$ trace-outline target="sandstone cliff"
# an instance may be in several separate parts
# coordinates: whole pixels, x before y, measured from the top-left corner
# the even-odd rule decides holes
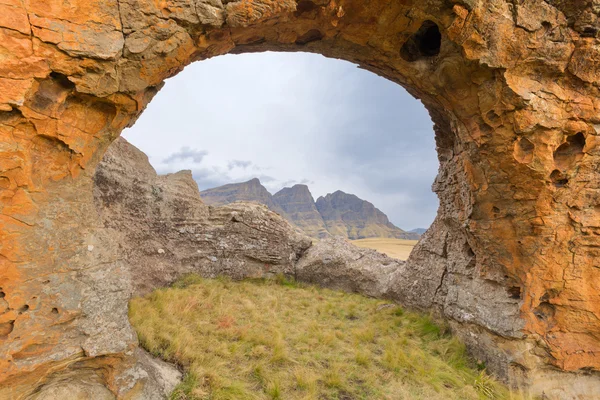
[[[291,222],[312,237],[319,238],[323,238],[329,236],[326,226],[316,207],[314,199],[307,185],[295,185],[290,188],[285,188],[273,195],[273,199],[281,208],[284,212],[285,217]]]
[[[391,223],[385,214],[378,209],[371,203],[361,199],[354,195],[345,193],[341,191],[337,191],[320,198],[316,201],[316,206],[325,222],[328,231],[333,235],[346,237],[352,240],[357,239],[377,237],[407,239],[419,239],[420,235],[406,232],[398,228]]]

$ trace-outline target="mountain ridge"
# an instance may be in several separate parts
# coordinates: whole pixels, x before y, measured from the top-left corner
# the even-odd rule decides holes
[[[285,187],[273,195],[261,184],[257,177],[248,181],[229,184],[201,191],[201,198],[206,204],[215,206],[228,204],[238,201],[248,201],[263,204],[281,215],[294,225],[302,230],[312,237],[321,239],[330,236],[341,236],[351,240],[376,237],[387,238],[410,239],[415,240],[420,238],[420,234],[402,230],[390,222],[386,214],[377,208],[371,203],[353,194],[349,194],[339,190],[320,197],[315,201],[307,185],[299,184],[289,187]]]

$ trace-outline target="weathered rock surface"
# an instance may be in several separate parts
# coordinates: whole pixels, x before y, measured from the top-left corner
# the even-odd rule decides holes
[[[262,205],[240,202],[218,207],[206,206],[200,197],[197,185],[189,171],[184,171],[159,177],[148,162],[147,156],[121,137],[109,149],[96,171],[94,194],[98,211],[103,225],[114,237],[122,255],[130,266],[131,283],[135,294],[143,294],[155,288],[166,286],[187,273],[197,273],[206,277],[226,275],[236,279],[260,277],[281,273],[292,275],[297,260],[311,245],[311,240],[298,232],[286,221]]]
[[[310,283],[329,288],[362,294],[373,297],[388,297],[391,286],[395,280],[397,274],[401,273],[405,265],[404,261],[393,259],[374,250],[358,248],[341,237],[331,237],[317,242],[304,254],[295,267],[295,276],[297,280]]]
[[[393,225],[385,214],[378,209],[371,203],[361,199],[354,195],[345,193],[341,191],[337,191],[333,193],[317,199],[316,206],[324,221],[329,233],[336,236],[342,236],[352,240],[375,237],[419,240],[419,235],[406,232]]]
[[[273,195],[273,199],[283,211],[286,218],[293,224],[312,237],[319,238],[324,238],[330,236],[323,220],[316,207],[314,199],[307,185],[298,184],[290,188],[285,188]]]
[[[456,332],[469,340],[470,348],[496,372],[537,392],[564,399],[597,399],[600,365],[600,269],[598,265],[600,242],[600,153],[598,143],[600,128],[600,52],[597,1],[427,0],[422,1],[358,0],[281,1],[253,0],[228,1],[72,0],[0,0],[0,337],[0,398],[19,399],[62,375],[84,380],[89,372],[115,394],[128,385],[117,379],[136,364],[135,341],[123,309],[111,313],[130,293],[127,265],[112,235],[99,218],[92,193],[94,171],[108,145],[137,118],[165,81],[190,63],[223,54],[272,50],[307,51],[348,60],[398,83],[423,101],[433,119],[441,170],[434,186],[441,203],[437,220],[406,265],[405,275],[414,279],[398,279],[397,296],[408,304],[434,309],[452,321]],[[482,281],[494,296],[480,292]]]

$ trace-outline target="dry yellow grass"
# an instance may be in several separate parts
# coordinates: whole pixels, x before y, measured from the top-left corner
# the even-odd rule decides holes
[[[388,255],[390,257],[402,260],[407,260],[411,252],[418,241],[416,240],[408,240],[389,238],[368,238],[366,239],[354,240],[350,242],[359,247],[373,249]]]
[[[158,290],[145,297],[133,299],[130,304],[130,320],[137,331],[142,345],[155,355],[180,364],[186,372],[186,378],[173,394],[172,399],[248,400],[269,399],[296,400],[423,399],[463,400],[476,399],[517,399],[483,372],[471,367],[466,357],[463,345],[449,335],[446,329],[437,325],[427,316],[407,312],[395,305],[357,295],[298,285],[280,278],[277,282],[254,281],[232,282],[226,279],[206,280],[190,275],[172,288]]]

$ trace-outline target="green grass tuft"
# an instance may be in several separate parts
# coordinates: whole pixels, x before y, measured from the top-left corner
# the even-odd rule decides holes
[[[271,281],[250,281],[234,282],[226,278],[207,280],[190,274],[170,288],[158,290],[145,297],[133,299],[130,304],[130,320],[137,331],[142,345],[153,354],[182,365],[187,375],[171,396],[171,400],[276,400],[342,399],[346,400],[389,399],[399,400],[438,399],[460,400],[479,399],[520,399],[490,377],[467,359],[464,346],[451,336],[447,327],[436,324],[430,316],[413,313],[379,300],[298,284],[282,275]]]

